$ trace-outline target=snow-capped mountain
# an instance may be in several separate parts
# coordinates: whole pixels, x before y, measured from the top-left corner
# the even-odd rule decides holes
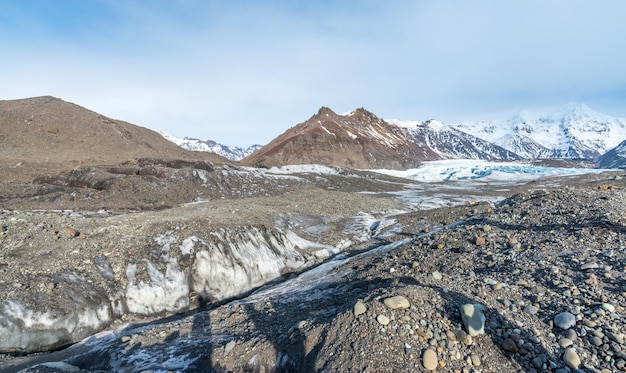
[[[468,122],[451,124],[452,127],[498,145],[527,159],[547,158],[594,159],[617,145],[626,138],[626,119],[619,119],[595,112],[585,105],[577,103],[571,103],[562,107],[534,113],[522,111],[511,117],[504,120]]]
[[[437,153],[444,159],[470,159],[493,160],[517,160],[521,158],[518,155],[501,147],[472,135],[461,131],[436,120],[429,120],[424,122],[416,121],[404,121],[395,119],[385,120],[391,124],[398,126],[407,130],[411,135]]]
[[[598,165],[602,168],[607,168],[626,169],[626,139],[616,147],[610,150],[601,156],[597,159]]]
[[[247,148],[244,148],[224,145],[208,139],[202,140],[188,137],[180,138],[175,137],[165,132],[161,131],[160,134],[166,139],[185,149],[192,151],[203,151],[217,154],[234,161],[238,161],[262,147],[262,145],[253,145]]]

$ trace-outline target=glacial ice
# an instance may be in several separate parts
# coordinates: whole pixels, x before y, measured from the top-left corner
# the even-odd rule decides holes
[[[126,273],[128,280],[128,285],[126,291],[126,303],[128,311],[136,314],[147,315],[158,314],[164,312],[177,312],[189,306],[189,289],[187,275],[183,272],[175,259],[171,258],[167,264],[165,273],[162,273],[155,264],[148,260],[144,260],[151,283],[140,282],[136,282],[137,264],[129,264]]]
[[[34,311],[15,301],[6,302],[0,312],[0,351],[26,353],[49,350],[77,342],[101,330],[124,313],[148,316],[184,311],[190,304],[190,294],[193,290],[210,301],[217,301],[240,295],[277,278],[288,272],[304,268],[338,253],[338,248],[309,241],[286,229],[276,228],[241,227],[236,229],[223,229],[213,232],[205,240],[192,235],[182,239],[171,231],[155,237],[156,250],[148,250],[144,257],[128,263],[125,272],[127,284],[108,293],[103,289],[95,289],[77,274],[69,273],[61,275],[72,291],[73,306],[58,306],[50,310]],[[106,258],[99,258],[93,262],[99,272],[109,281],[114,281],[112,270]]]
[[[114,318],[109,304],[103,304],[95,308],[91,308],[87,305],[77,305],[76,309],[70,310],[65,314],[58,315],[51,312],[39,312],[25,308],[19,301],[9,301],[4,306],[0,314],[0,351],[9,352],[25,353],[61,347],[68,344],[76,342],[106,327]]]

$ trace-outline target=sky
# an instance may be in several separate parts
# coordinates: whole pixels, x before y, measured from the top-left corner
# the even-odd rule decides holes
[[[243,147],[257,143],[263,144],[316,113],[323,105],[340,114],[362,106],[382,118],[414,120],[436,119],[447,122],[496,118],[510,112],[558,106],[581,101],[596,111],[626,119],[626,1],[620,0],[457,0],[221,0],[0,0],[0,100],[52,95],[107,116],[180,137],[195,137]]]

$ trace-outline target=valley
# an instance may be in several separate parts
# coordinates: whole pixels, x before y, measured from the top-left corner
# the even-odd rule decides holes
[[[626,369],[625,332],[626,211],[624,170],[585,168],[591,160],[561,159],[501,161],[451,158],[429,148],[425,142],[394,159],[393,149],[409,149],[399,126],[385,134],[390,125],[363,110],[349,118],[322,109],[305,127],[312,131],[281,137],[282,148],[266,147],[257,158],[236,162],[214,154],[186,151],[149,130],[104,117],[56,98],[2,102],[2,151],[0,199],[0,370],[10,372],[162,372],[429,371],[471,372],[506,371],[617,371]],[[315,124],[317,120],[341,120],[336,129],[353,134],[331,144]],[[310,163],[328,156],[355,165],[380,165],[370,167]],[[280,155],[280,149],[302,150],[307,147],[301,162],[293,161],[294,151]],[[373,153],[382,143],[390,154]],[[435,156],[417,161],[417,154]],[[366,142],[357,138],[374,133]]]

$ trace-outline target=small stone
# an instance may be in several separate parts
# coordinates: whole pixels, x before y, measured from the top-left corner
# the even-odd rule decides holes
[[[475,238],[475,244],[481,246],[486,244],[486,239],[484,237],[478,236],[476,237]]]
[[[599,283],[599,279],[598,278],[595,274],[589,272],[588,277],[585,281],[585,283],[591,285],[595,285]]]
[[[585,271],[591,269],[595,269],[599,268],[599,265],[597,263],[593,262],[588,262],[584,264],[580,267],[580,268],[581,271]]]
[[[384,326],[388,325],[390,322],[389,318],[387,316],[380,314],[382,315],[378,315],[376,319],[378,322],[379,323]]]
[[[571,347],[569,346],[573,345],[573,341],[571,339],[567,338],[564,338],[560,339],[558,343],[559,343],[560,347],[564,348]]]
[[[436,370],[438,366],[438,359],[435,351],[434,351],[430,349],[426,349],[423,354],[422,359],[422,363],[425,369],[429,370],[430,371]]]
[[[460,307],[462,321],[466,328],[470,336],[476,336],[484,333],[484,329],[486,318],[483,313],[485,309],[484,305],[478,304],[466,304]]]
[[[610,313],[616,312],[615,311],[615,306],[609,303],[604,303],[603,305],[602,303],[602,308],[606,311]]]
[[[607,337],[613,341],[619,344],[623,345],[624,343],[624,337],[623,335],[611,332],[607,332]]]
[[[502,349],[508,352],[515,353],[513,352],[517,352],[518,349],[517,344],[513,339],[509,338],[508,338],[504,340],[502,344]]]
[[[539,369],[542,367],[543,363],[543,359],[540,357],[534,357],[531,362],[534,367],[538,369]]]
[[[479,356],[477,354],[473,353],[470,355],[470,359],[472,363],[472,365],[476,366],[480,366],[481,365],[481,361]]]
[[[537,314],[538,310],[537,307],[530,305],[527,306],[523,308],[524,312],[529,313],[527,314],[533,315]]]
[[[432,277],[436,280],[440,280],[442,279],[442,275],[439,271],[435,271],[431,273]]]
[[[504,284],[502,283],[498,283],[494,285],[493,284],[492,289],[495,291],[501,290],[504,286]]]
[[[583,324],[588,327],[590,328],[594,328],[598,325],[597,324],[595,321],[587,319],[583,319]]]
[[[233,340],[232,340],[228,342],[224,348],[224,354],[228,354],[229,352],[233,350],[236,345],[236,342]]]
[[[565,338],[569,339],[573,342],[575,342],[577,340],[578,336],[575,330],[573,329],[568,329],[565,334]]]
[[[121,342],[124,343],[128,342],[132,339],[131,338],[130,336],[122,336],[121,338]]]
[[[354,315],[357,316],[358,316],[366,312],[367,310],[366,306],[365,305],[362,301],[357,301],[357,302],[354,306]]]
[[[567,366],[573,369],[578,369],[579,366],[581,362],[580,358],[577,353],[575,349],[572,347],[566,349],[563,355],[563,360]]]
[[[410,308],[410,304],[409,302],[405,297],[401,296],[395,296],[393,297],[387,298],[383,301],[386,306],[393,310],[402,310]]]
[[[413,351],[412,346],[410,344],[406,343],[404,345],[405,349],[405,353],[407,354],[411,354]]]
[[[467,334],[464,330],[460,329],[456,329],[451,333],[454,335],[454,339],[452,340],[461,341],[461,342],[466,339],[467,335]]]
[[[80,232],[75,229],[71,228],[64,228],[62,232],[65,235],[69,237],[76,237],[80,235]]]
[[[564,312],[557,314],[554,319],[554,324],[560,328],[564,330],[566,330],[572,327],[576,324],[576,319],[574,315],[568,312]]]
[[[593,336],[589,338],[590,343],[596,346],[601,346],[603,343],[602,339],[596,336]]]
[[[494,286],[494,285],[498,284],[498,281],[490,278],[486,278],[482,281],[484,281],[484,283],[490,286]]]

